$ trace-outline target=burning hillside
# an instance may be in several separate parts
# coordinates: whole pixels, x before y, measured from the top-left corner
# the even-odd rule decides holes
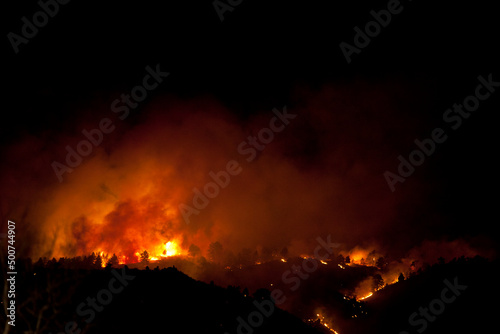
[[[305,334],[370,332],[370,324],[384,332],[415,332],[409,317],[431,330],[447,322],[453,291],[466,284],[468,293],[485,278],[473,278],[464,268],[487,274],[497,259],[495,196],[491,195],[496,173],[496,124],[491,118],[498,109],[500,74],[495,71],[499,56],[495,48],[497,13],[489,4],[427,4],[421,1],[272,2],[231,0],[98,3],[91,1],[40,0],[6,2],[6,39],[5,104],[0,130],[0,265],[3,275],[2,313],[24,325],[4,325],[2,333],[17,330],[32,334],[59,332],[87,334],[109,332],[132,330],[139,332],[146,317],[156,316],[145,332],[168,332],[179,318],[197,333],[204,324],[214,333],[287,332],[299,327]],[[416,301],[427,307],[436,318],[422,316]],[[472,283],[457,283],[452,275],[462,275]],[[465,293],[456,300],[477,301]],[[393,320],[386,314],[396,314],[404,320]]]
[[[357,136],[351,138],[347,129],[359,125],[349,119],[339,119],[327,110],[346,103],[346,88],[329,88],[311,98],[317,103],[322,100],[323,109],[312,103],[292,111],[301,121],[292,122],[265,147],[256,159],[249,162],[239,152],[238,147],[245,147],[250,139],[276,117],[274,113],[263,113],[244,124],[228,115],[227,111],[215,103],[205,100],[201,109],[199,103],[163,101],[150,107],[151,111],[138,124],[120,127],[106,144],[95,149],[96,153],[66,176],[61,184],[52,176],[53,170],[42,162],[64,156],[64,145],[36,142],[28,136],[7,151],[8,160],[20,162],[5,167],[2,182],[19,201],[3,200],[4,212],[31,228],[19,232],[31,243],[24,245],[26,254],[35,257],[57,257],[84,255],[93,252],[115,253],[124,263],[138,260],[137,254],[146,250],[153,258],[178,254],[187,254],[190,246],[197,247],[206,258],[210,243],[219,242],[235,256],[245,249],[288,249],[291,254],[300,255],[310,251],[313,238],[331,232],[337,242],[343,243],[353,264],[375,265],[380,256],[368,248],[355,248],[356,240],[375,240],[380,253],[394,252],[401,257],[416,244],[399,245],[385,242],[384,230],[397,223],[397,207],[415,195],[402,195],[395,199],[376,175],[384,163],[384,155],[360,154],[355,164],[349,162],[349,151],[355,150],[360,153],[367,149]],[[191,216],[188,224],[184,218],[182,206],[190,206],[197,197],[207,199],[207,205]],[[215,184],[214,177],[219,181],[228,178],[228,185],[219,189],[217,196],[205,195],[199,191]],[[241,174],[230,177],[225,170],[229,160],[240,166]],[[45,147],[36,163],[24,163],[41,145]],[[73,143],[81,137],[59,134],[57,142]],[[311,152],[296,141],[299,134],[316,148]],[[43,183],[24,178],[27,173],[47,177]],[[307,167],[298,155],[310,154],[309,162],[322,162]],[[334,139],[343,134],[345,143],[343,147],[336,145]],[[366,131],[376,133],[377,123],[375,119]],[[293,113],[285,107],[278,111],[281,115]],[[344,112],[355,112],[363,106],[352,107]],[[356,220],[356,230],[345,229]],[[457,256],[468,249],[466,245],[457,251]],[[166,245],[175,245],[175,250],[165,249]],[[434,259],[441,255],[436,252]]]

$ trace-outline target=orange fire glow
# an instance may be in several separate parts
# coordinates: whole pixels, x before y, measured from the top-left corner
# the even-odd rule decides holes
[[[373,253],[373,250],[368,249],[364,249],[360,247],[355,247],[355,248],[348,252],[349,253],[344,254],[344,256],[349,256],[351,262],[347,265],[352,264],[370,266],[375,266],[377,261],[377,258],[381,255]]]
[[[165,255],[166,257],[178,255],[180,254],[180,250],[177,244],[173,241],[170,241],[165,244]]]
[[[366,295],[362,297],[357,298],[358,302],[360,300],[364,300],[372,296],[374,294],[371,292]]]
[[[183,253],[181,248],[175,240],[160,244],[147,248],[146,246],[145,249],[149,255],[149,261],[157,261],[163,258],[182,255]],[[135,253],[135,254],[139,259],[141,255],[139,251]]]
[[[109,255],[116,254],[119,264],[139,262],[139,253],[147,250],[152,261],[172,256],[187,255],[191,245],[196,246],[198,255],[210,259],[208,252],[211,242],[220,242],[224,252],[237,254],[243,250],[255,251],[255,244],[280,250],[287,246],[289,259],[312,251],[316,248],[315,238],[332,233],[339,240],[383,240],[388,236],[375,233],[388,230],[384,224],[394,221],[397,204],[384,185],[378,190],[380,178],[372,178],[371,142],[366,152],[359,151],[359,138],[348,129],[359,126],[357,118],[340,119],[330,110],[351,93],[352,88],[328,87],[317,93],[303,92],[304,103],[295,112],[315,122],[292,122],[289,130],[278,133],[274,142],[247,168],[245,164],[251,160],[237,149],[249,133],[257,132],[269,123],[269,113],[263,112],[244,120],[238,118],[223,104],[211,99],[161,99],[150,103],[139,122],[118,126],[106,145],[100,145],[72,172],[63,175],[64,182],[58,182],[49,161],[64,162],[66,145],[73,147],[82,139],[81,131],[96,125],[92,120],[75,119],[67,128],[77,130],[75,136],[56,132],[46,144],[31,136],[22,137],[6,151],[5,161],[19,161],[16,165],[3,164],[0,182],[10,192],[9,199],[2,197],[2,211],[12,219],[23,217],[30,235],[28,255],[34,258],[44,257],[51,258],[85,256],[97,250]],[[204,210],[197,210],[195,203],[200,197],[193,189],[205,193],[205,186],[213,182],[212,171],[217,176],[233,158],[241,161],[244,172],[241,176],[230,178],[231,186],[220,190],[216,198],[210,198]],[[296,148],[298,133],[319,136],[312,141],[319,144],[315,161],[321,161],[321,167],[305,174],[299,159],[291,158],[289,153]],[[438,248],[445,258],[453,258],[455,250],[468,250],[466,243],[444,244],[426,243],[414,251],[415,256],[425,255],[427,262],[434,261]],[[343,252],[355,264],[374,265],[381,254],[373,253],[376,245]],[[345,152],[358,152],[359,161],[351,173],[346,173],[338,162],[350,156]],[[341,133],[346,136],[346,145],[325,146],[321,143],[336,143],[336,136]],[[109,103],[102,105],[104,114],[96,110],[96,120],[109,116]],[[48,182],[29,182],[26,176],[32,174]],[[389,154],[386,161],[378,161],[382,167],[393,163],[393,156]],[[364,130],[373,131],[380,138],[377,126],[369,126]],[[245,263],[255,263],[256,258],[249,256]],[[283,220],[276,218],[279,212],[286,213]],[[351,200],[343,201],[347,191]],[[261,195],[265,192],[269,198],[264,201]],[[353,230],[352,222],[361,225]],[[336,217],[334,225],[330,223],[332,216]],[[312,216],[318,223],[310,224]],[[301,258],[313,258],[310,253]],[[34,156],[36,161],[26,160]]]
[[[326,317],[319,313],[317,313],[316,316],[318,318],[314,319],[309,319],[308,322],[312,322],[319,321],[319,323],[332,333],[336,334],[340,334],[338,332],[334,330],[328,320],[327,320],[324,318]]]

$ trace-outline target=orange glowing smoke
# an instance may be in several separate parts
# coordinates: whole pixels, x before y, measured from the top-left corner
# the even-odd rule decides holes
[[[365,249],[358,246],[348,252],[343,254],[345,258],[348,255],[350,259],[350,264],[364,265],[367,266],[376,266],[377,260],[381,255],[377,253],[372,249]]]
[[[340,119],[331,113],[333,106],[345,104],[346,96],[343,88],[327,87],[316,96],[310,96],[308,91],[301,93],[306,101],[304,106],[288,112],[302,116],[305,121],[290,123],[251,163],[238,147],[252,133],[256,134],[270,123],[271,111],[263,111],[244,121],[237,118],[222,105],[207,98],[190,101],[160,99],[151,103],[141,115],[141,121],[133,124],[121,123],[102,145],[96,147],[93,155],[58,183],[48,162],[48,182],[34,191],[24,176],[34,174],[27,170],[16,171],[5,188],[23,190],[23,197],[30,205],[29,216],[24,220],[39,231],[30,250],[34,257],[68,257],[88,254],[97,249],[118,256],[120,264],[138,260],[136,253],[147,250],[151,258],[186,254],[192,244],[201,250],[201,255],[206,257],[210,243],[219,241],[225,249],[236,254],[244,248],[255,249],[256,245],[281,249],[286,245],[293,255],[311,251],[316,237],[333,232],[341,239],[358,239],[358,232],[369,235],[377,224],[370,213],[377,208],[377,220],[390,221],[394,202],[381,200],[390,197],[384,183],[378,190],[379,178],[371,178],[371,171],[377,169],[371,158],[364,160],[365,154],[359,151],[359,137],[351,135],[353,127],[360,127],[357,119]],[[193,203],[194,188],[200,189],[210,181],[209,172],[222,170],[231,159],[238,159],[244,171],[224,189],[198,214],[192,214],[189,226],[179,212],[179,205]],[[79,135],[61,134],[52,150],[44,149],[45,156],[40,161],[52,161],[64,156],[64,147],[82,140],[80,131],[96,124],[90,119],[84,124],[73,124]],[[315,159],[321,162],[321,168],[312,168],[305,173],[300,159],[289,154],[304,139],[319,143]],[[372,194],[368,200],[363,196],[362,202],[366,210],[359,210],[359,201],[343,201],[341,206],[332,206],[332,199],[345,197],[345,191],[354,189],[361,194]],[[354,148],[360,158],[353,173],[340,167],[338,161]],[[39,146],[28,141],[11,151],[21,156],[30,156],[29,150],[40,151]],[[341,134],[346,135],[346,144],[333,149],[322,144],[330,143]],[[353,221],[368,225],[353,231],[344,227]],[[166,249],[164,244],[174,240],[178,248]],[[106,104],[100,117],[112,117]],[[21,215],[25,210],[22,206],[12,216]],[[352,187],[351,182],[361,183],[363,187]],[[354,108],[366,110],[364,103]],[[331,216],[337,217],[332,225]],[[379,108],[372,113],[379,115]],[[264,200],[263,191],[269,197]]]
[[[22,222],[27,255],[35,258],[84,256],[96,251],[117,255],[120,264],[138,262],[137,254],[147,249],[151,259],[187,254],[192,244],[206,258],[211,242],[219,241],[225,251],[237,254],[243,249],[255,249],[257,245],[280,249],[287,245],[291,255],[305,254],[314,250],[316,237],[331,234],[338,240],[352,245],[371,238],[382,242],[388,238],[385,233],[392,224],[398,224],[399,203],[407,203],[409,199],[402,196],[393,197],[378,173],[394,163],[394,152],[374,152],[372,147],[393,147],[381,130],[386,129],[388,117],[398,126],[389,130],[405,133],[413,127],[413,122],[403,123],[391,101],[398,101],[398,92],[379,84],[366,90],[355,87],[323,87],[320,92],[299,89],[295,97],[300,103],[289,113],[300,115],[271,141],[251,163],[238,147],[249,135],[253,136],[270,123],[271,110],[257,112],[250,118],[240,119],[221,104],[208,98],[188,100],[160,99],[150,103],[141,113],[136,123],[116,123],[116,128],[90,156],[59,183],[49,163],[65,156],[65,145],[73,147],[82,139],[81,131],[93,127],[102,117],[113,117],[108,104],[102,105],[95,119],[76,119],[67,123],[68,132],[52,131],[43,136],[28,136],[21,138],[4,150],[4,160],[12,163],[1,165],[0,184],[2,189],[9,189],[9,195],[0,198],[0,209],[9,219]],[[179,205],[193,203],[193,188],[200,189],[212,180],[208,173],[221,170],[234,158],[241,163],[244,170],[197,214],[193,214],[188,226],[179,211]],[[351,263],[372,265],[378,256],[368,251],[350,253]],[[426,246],[412,258],[436,258],[434,248]],[[368,116],[366,126],[361,127],[358,116],[361,111]],[[412,193],[410,199],[415,203],[417,196]],[[378,104],[369,103],[375,97]]]

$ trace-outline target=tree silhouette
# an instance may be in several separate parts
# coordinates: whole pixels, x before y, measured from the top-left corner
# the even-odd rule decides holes
[[[377,267],[382,269],[383,268],[386,266],[386,262],[384,256],[383,258],[382,256],[377,259],[376,264]]]
[[[149,254],[146,249],[145,251],[144,249],[144,252],[140,253],[140,262],[143,264],[148,264],[149,262]]]
[[[193,244],[192,243],[189,247],[188,252],[189,255],[193,257],[199,255],[201,252],[200,248],[197,246]]]
[[[378,290],[382,288],[384,285],[384,281],[381,275],[379,274],[375,274],[373,277],[373,288],[374,290]]]
[[[85,269],[92,269],[94,265],[96,258],[96,256],[94,252],[89,256],[85,256],[83,259],[83,265]]]
[[[107,261],[106,266],[107,267],[109,268],[117,266],[119,264],[118,257],[113,253],[112,257]]]
[[[94,266],[97,270],[98,269],[102,268],[103,260],[100,254],[98,254],[95,261]]]
[[[53,258],[47,262],[45,266],[47,267],[45,268],[53,269],[57,269],[58,267],[57,260],[54,258]]]
[[[43,268],[44,266],[44,262],[40,256],[39,260],[33,265],[37,268]]]
[[[217,263],[220,263],[221,259],[222,261],[223,252],[223,248],[221,244],[217,241],[212,243],[209,245],[209,250],[208,252],[210,261]]]

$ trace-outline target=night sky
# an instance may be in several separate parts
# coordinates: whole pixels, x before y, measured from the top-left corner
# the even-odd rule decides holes
[[[402,1],[390,22],[348,63],[338,44],[344,42],[354,45],[355,27],[363,28],[373,18],[369,11],[387,9],[388,1],[311,1],[304,2],[244,0],[220,18],[211,1],[123,2],[72,1],[59,7],[59,12],[15,53],[7,34],[21,34],[23,15],[30,19],[40,8],[36,1],[7,3],[4,12],[4,98],[0,137],[1,226],[5,229],[8,218],[17,222],[19,250],[30,256],[75,256],[101,249],[111,252],[119,246],[123,252],[133,254],[144,240],[164,241],[175,237],[185,250],[192,242],[204,250],[214,240],[237,252],[242,247],[287,247],[299,253],[308,251],[317,236],[330,234],[347,249],[357,246],[372,247],[401,256],[428,240],[438,244],[459,240],[485,255],[494,245],[497,170],[496,139],[500,86],[455,130],[442,118],[445,111],[475,92],[480,76],[499,82],[498,19],[492,4],[483,0],[470,3],[418,1]],[[192,205],[193,187],[200,188],[210,180],[209,172],[223,170],[229,160],[237,160],[244,170],[188,225],[177,211],[180,204]],[[97,128],[102,118],[110,118],[114,128],[83,162],[59,181],[53,170],[52,161],[64,162],[67,145],[74,147],[83,139],[82,130]],[[416,147],[414,140],[429,138],[434,128],[442,128],[448,138],[402,183],[397,183],[393,193],[384,178],[384,171],[398,172],[399,154],[406,158]],[[284,106],[295,117],[251,163],[238,152],[238,145],[270,124],[274,108],[282,112]],[[112,102],[142,82],[148,67],[170,73],[125,119],[111,109]]]

